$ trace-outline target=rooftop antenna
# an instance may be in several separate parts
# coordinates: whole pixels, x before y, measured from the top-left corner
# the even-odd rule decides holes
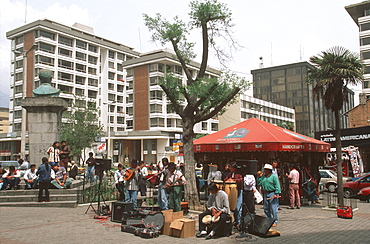
[[[260,58],[259,56],[260,61],[259,66],[259,68],[264,68],[263,59],[262,55]]]
[[[271,66],[273,66],[272,52],[272,41],[271,44]]]
[[[26,0],[25,7],[25,19],[24,23],[26,23],[27,17],[27,9],[28,3],[27,5],[27,0]]]
[[[138,26],[139,41],[140,47],[140,52],[142,52],[141,40],[140,29]]]

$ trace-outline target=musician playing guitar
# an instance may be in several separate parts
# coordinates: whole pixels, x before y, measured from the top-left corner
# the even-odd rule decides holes
[[[173,209],[174,213],[175,212],[181,211],[182,188],[181,186],[185,184],[186,180],[180,170],[176,170],[176,165],[173,163],[169,163],[168,166],[169,174],[167,180],[166,187],[162,187],[171,189],[170,193],[169,194],[169,209]]]
[[[133,159],[130,163],[130,167],[124,174],[124,178],[127,179],[125,183],[125,188],[126,192],[125,197],[125,202],[131,202],[131,200],[133,204],[133,208],[136,209],[137,207],[137,196],[139,188],[139,178],[141,175],[139,168],[140,170],[140,168],[136,159]]]

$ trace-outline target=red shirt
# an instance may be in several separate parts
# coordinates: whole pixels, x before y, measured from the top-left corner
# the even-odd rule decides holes
[[[243,176],[241,174],[233,173],[232,172],[228,174],[224,180],[225,182],[229,179],[231,179],[236,182],[238,189],[238,190],[243,189]]]

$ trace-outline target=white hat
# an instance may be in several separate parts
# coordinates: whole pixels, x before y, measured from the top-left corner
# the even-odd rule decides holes
[[[273,170],[273,168],[271,164],[265,164],[264,167],[264,169],[268,169]]]

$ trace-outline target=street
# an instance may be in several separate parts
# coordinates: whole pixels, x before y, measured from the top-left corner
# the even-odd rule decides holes
[[[93,218],[94,212],[90,210],[86,215],[85,212],[89,206],[85,205],[74,208],[61,208],[25,207],[13,208],[15,207],[6,207],[0,208],[0,243],[14,244],[59,243],[141,243],[145,242],[156,243],[197,243],[201,242],[224,243],[235,243],[240,241],[235,240],[235,234],[231,236],[208,241],[194,237],[183,239],[162,235],[158,238],[148,240],[126,233],[121,232],[119,223],[115,223],[108,220],[99,220]],[[337,217],[335,211],[323,210],[320,204],[308,206],[303,206],[299,209],[289,210],[286,205],[281,206],[282,210],[279,213],[279,221],[278,226],[274,228],[282,233],[280,237],[263,238],[253,235],[247,242],[270,243],[370,243],[370,203],[359,202],[358,205],[359,210],[355,211],[354,219],[342,219]],[[257,214],[263,215],[262,205],[256,205]],[[197,218],[197,215],[190,213],[193,217]]]

